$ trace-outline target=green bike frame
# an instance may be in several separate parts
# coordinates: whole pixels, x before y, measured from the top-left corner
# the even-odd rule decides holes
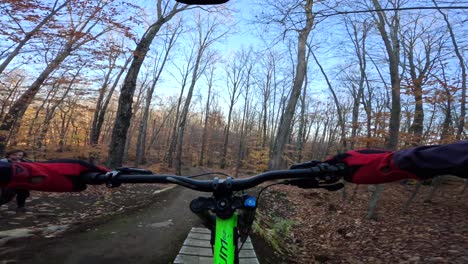
[[[235,241],[236,237],[235,230],[237,227],[238,216],[235,212],[231,217],[227,219],[222,219],[216,216],[216,222],[215,239],[213,257],[213,263],[218,264],[234,264],[236,257],[236,247],[237,241]]]

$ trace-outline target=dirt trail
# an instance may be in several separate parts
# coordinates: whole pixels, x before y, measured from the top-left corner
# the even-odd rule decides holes
[[[32,211],[24,215],[17,215],[12,212],[13,204],[0,209],[0,230],[7,231],[16,228],[26,228],[30,230],[41,227],[60,226],[65,224],[67,231],[55,236],[34,235],[33,237],[19,238],[0,246],[0,264],[32,263],[37,264],[73,264],[142,263],[172,263],[181,247],[191,227],[202,227],[201,220],[189,210],[190,201],[199,196],[209,196],[209,193],[202,193],[178,186],[168,188],[155,195],[154,192],[168,186],[148,185],[124,185],[119,188],[111,189],[90,188],[83,193],[54,195],[45,193],[33,193],[33,199],[28,203]],[[270,246],[260,236],[252,236],[255,249],[261,263],[283,263],[275,258]],[[192,176],[200,171],[187,171]]]
[[[160,194],[153,204],[134,213],[116,218],[103,225],[97,226],[88,231],[68,234],[60,238],[35,243],[28,250],[20,252],[17,258],[19,263],[78,264],[105,263],[170,263],[175,257],[187,234],[192,226],[201,226],[200,220],[187,208],[191,200],[201,194],[181,187],[177,187]]]

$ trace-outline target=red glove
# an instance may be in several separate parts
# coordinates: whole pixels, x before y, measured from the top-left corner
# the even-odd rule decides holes
[[[81,179],[80,175],[87,172],[100,172],[104,173],[109,171],[108,169],[91,164],[81,160],[63,159],[61,160],[55,160],[44,162],[21,162],[3,163],[0,165],[1,177],[4,179],[0,181],[7,184],[3,187],[9,188],[13,188],[52,192],[66,192],[81,191],[86,189],[86,185]],[[5,175],[8,170],[8,166],[10,166],[10,175]]]
[[[331,164],[344,163],[349,168],[344,174],[344,179],[350,182],[360,184],[378,184],[392,182],[410,178],[411,179],[420,179],[415,174],[401,169],[396,165],[393,159],[394,151],[367,149],[360,149],[362,150],[350,151],[337,155],[326,160],[325,162]]]

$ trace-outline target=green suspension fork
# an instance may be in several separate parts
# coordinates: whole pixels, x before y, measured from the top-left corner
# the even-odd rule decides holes
[[[227,219],[222,219],[216,216],[216,225],[215,238],[213,258],[213,263],[218,264],[222,263],[225,264],[234,264],[236,260],[236,254],[237,234],[234,233],[237,227],[238,216],[235,212],[231,217]]]

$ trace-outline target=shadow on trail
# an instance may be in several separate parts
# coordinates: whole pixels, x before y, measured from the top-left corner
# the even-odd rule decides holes
[[[138,211],[121,216],[110,221],[103,225],[96,226],[85,232],[68,234],[61,238],[53,239],[39,246],[34,251],[32,247],[29,252],[23,252],[18,258],[20,263],[76,264],[109,263],[172,263],[190,229],[194,226],[201,226],[201,221],[189,209],[190,201],[196,197],[204,194],[180,187],[176,187],[157,195],[153,204]]]
[[[176,186],[154,196],[150,204],[133,211],[118,215],[102,222],[83,223],[79,228],[60,237],[37,240],[29,244],[25,241],[17,243],[21,249],[8,255],[12,262],[7,263],[42,264],[116,264],[137,263],[141,264],[158,263],[172,263],[181,247],[187,235],[192,227],[203,227],[202,222],[189,208],[190,202],[195,198],[201,196],[208,196],[212,194],[194,191],[180,186]],[[257,236],[252,236],[254,247],[261,263],[284,263],[273,256],[271,249],[263,239]]]

